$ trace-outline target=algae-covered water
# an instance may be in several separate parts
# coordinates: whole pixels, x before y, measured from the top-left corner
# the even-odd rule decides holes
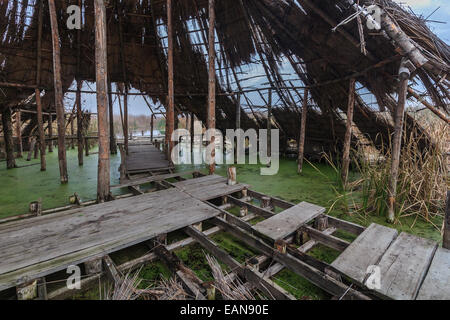
[[[43,172],[40,171],[40,159],[33,159],[27,162],[24,158],[16,159],[16,165],[25,167],[7,170],[5,162],[0,162],[0,218],[27,213],[29,203],[42,198],[43,210],[64,206],[69,204],[69,196],[76,192],[84,201],[96,199],[98,154],[92,154],[84,159],[84,164],[82,167],[78,166],[77,149],[67,149],[67,161],[68,167],[69,183],[65,185],[61,185],[59,181],[58,153],[55,147],[54,152],[46,154],[47,166],[47,171]],[[119,174],[118,169],[120,165],[120,156],[111,156],[111,183],[116,184],[119,182]],[[89,152],[94,153],[98,151],[97,148],[92,148]]]

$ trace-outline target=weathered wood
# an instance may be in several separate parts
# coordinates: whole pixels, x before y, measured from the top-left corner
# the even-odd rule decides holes
[[[210,145],[210,154],[207,155],[207,159],[209,159],[209,173],[210,175],[214,174],[215,170],[215,140],[216,118],[215,114],[216,104],[216,79],[215,62],[216,58],[215,45],[215,0],[209,0],[209,20],[208,43],[208,64],[209,68],[208,77],[208,96],[207,119],[207,127],[209,131],[209,135],[207,138]]]
[[[21,112],[16,110],[16,122],[15,127],[16,131],[17,143],[17,158],[22,158],[23,154],[22,132],[22,130]]]
[[[153,182],[158,181],[174,178],[182,176],[190,175],[196,172],[197,171],[192,171],[188,172],[183,172],[171,174],[166,174],[154,176],[145,177],[127,181],[122,184],[113,186],[111,186],[111,189],[126,188],[126,187],[135,186],[141,185]]]
[[[122,275],[120,271],[117,268],[115,264],[108,254],[102,259],[104,267],[104,268],[109,279],[114,282],[115,286],[120,286],[122,281]]]
[[[328,222],[329,225],[358,236],[359,235],[364,232],[365,228],[359,225],[343,220],[331,216],[327,216]]]
[[[315,240],[321,243],[326,246],[339,251],[343,251],[348,247],[350,243],[346,241],[341,239],[325,233],[316,229],[307,226],[303,226],[302,228],[310,237],[310,238]]]
[[[77,118],[77,134],[78,156],[78,162],[79,166],[83,166],[84,162],[83,155],[84,144],[83,139],[83,119],[81,101],[81,94],[82,82],[79,80],[77,80],[76,106]]]
[[[35,89],[35,93],[37,109],[37,117],[38,127],[39,139],[40,155],[41,171],[46,171],[46,157],[45,155],[46,151],[45,136],[43,124],[42,107],[41,99],[40,95],[40,91],[39,89]]]
[[[98,203],[106,201],[110,198],[110,152],[109,129],[109,122],[108,107],[109,103],[108,99],[107,60],[106,8],[103,0],[94,0],[95,22],[95,50],[96,72],[97,105],[98,121],[99,150],[98,163],[97,194]]]
[[[307,122],[308,104],[308,95],[309,93],[308,89],[305,89],[303,100],[302,112],[301,121],[299,140],[298,146],[298,173],[301,174],[303,170],[304,152],[305,145],[306,129]]]
[[[172,0],[167,0],[167,15],[168,49],[168,98],[168,107],[166,111],[166,138],[165,142],[167,154],[167,159],[172,162],[171,156],[174,145],[174,141],[172,141],[172,136],[174,129],[174,115],[175,111],[174,106],[175,102],[174,93],[174,45],[173,43],[174,39],[173,28],[172,5]]]
[[[111,86],[111,82],[112,81],[108,80],[108,95],[109,115],[109,126],[110,146],[110,150],[111,154],[117,154],[117,146],[115,134],[114,129],[114,120],[113,103],[111,91],[112,91]]]
[[[447,191],[446,206],[444,220],[444,226],[443,243],[443,247],[450,250],[450,191]]]
[[[237,183],[236,171],[236,167],[228,167],[227,170],[227,178],[228,176],[227,184],[231,186],[236,185]]]
[[[398,237],[387,250],[378,264],[381,270],[381,289],[375,290],[383,296],[398,300],[411,300],[416,298],[421,284],[431,263],[433,257],[437,248],[437,243],[433,241],[404,233],[401,233]]]
[[[86,207],[82,207],[54,214],[0,225],[0,236],[2,240],[0,247],[0,290],[16,285],[17,280],[25,276],[32,278],[40,277],[62,269],[68,265],[82,263],[89,260],[153,238],[159,234],[171,232],[211,218],[221,212],[175,189],[162,191]]]
[[[332,267],[346,275],[360,284],[364,284],[367,274],[368,267],[372,265],[377,265],[383,255],[391,244],[398,236],[398,231],[394,229],[389,228],[376,224],[371,224],[356,240],[351,243],[348,247],[331,265]]]
[[[242,266],[241,264],[236,261],[224,251],[218,247],[215,243],[208,239],[205,235],[194,228],[189,227],[184,229],[186,233],[197,241],[206,249],[219,259],[221,261],[227,265],[235,272],[246,279],[259,289],[269,296],[278,299],[286,300],[287,299],[295,299],[290,295],[270,280],[265,278],[258,272]]]
[[[450,300],[450,250],[443,248],[438,248],[434,256],[433,260],[417,296],[417,300]]]
[[[51,153],[53,152],[53,118],[52,114],[49,114],[48,117],[48,141],[49,139],[48,148],[48,152]]]
[[[53,64],[54,86],[55,108],[56,108],[58,129],[58,155],[60,174],[60,182],[63,184],[68,183],[67,161],[66,157],[65,136],[65,126],[64,111],[63,96],[61,72],[61,66],[60,41],[57,18],[55,4],[55,0],[48,0],[52,33],[53,55]]]
[[[410,72],[402,65],[406,62],[402,59],[402,64],[400,68],[400,80],[398,98],[398,103],[395,110],[394,127],[394,133],[391,156],[391,165],[388,190],[388,221],[392,223],[395,219],[396,198],[397,190],[398,173],[400,160],[402,140],[406,98]]]
[[[349,83],[348,103],[347,110],[346,131],[344,141],[343,157],[342,162],[341,175],[342,183],[344,187],[347,185],[350,161],[350,150],[352,134],[353,118],[354,109],[355,101],[355,85],[356,79],[351,79]]]
[[[29,137],[29,150],[27,158],[27,161],[31,161],[32,156],[37,142],[36,137],[32,136],[34,137]]]
[[[12,169],[17,167],[14,155],[13,131],[12,127],[11,109],[9,108],[4,108],[2,115],[2,120],[3,130],[5,145],[6,159],[6,163],[7,169]]]
[[[103,270],[103,260],[99,258],[95,259],[94,259],[84,262],[84,266],[86,274],[91,275],[98,274],[102,272]]]
[[[282,239],[292,234],[301,227],[323,213],[326,209],[306,202],[303,202],[255,225],[254,229],[260,233],[274,240]]]

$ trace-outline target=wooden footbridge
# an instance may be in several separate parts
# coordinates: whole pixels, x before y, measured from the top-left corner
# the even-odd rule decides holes
[[[74,293],[65,286],[47,291],[46,278],[73,265],[82,266],[82,288],[98,282],[99,277],[106,275],[115,281],[121,281],[120,275],[157,259],[164,261],[181,281],[193,298],[204,300],[207,286],[181,263],[172,251],[196,242],[230,268],[233,276],[241,278],[248,286],[270,298],[279,299],[294,299],[291,295],[272,280],[277,273],[286,268],[305,278],[337,299],[450,299],[450,251],[439,247],[437,243],[375,224],[366,228],[325,214],[325,208],[304,202],[297,205],[253,191],[246,184],[228,183],[227,179],[216,175],[205,176],[196,172],[141,176],[112,188],[132,188],[133,195],[106,203],[72,207],[68,210],[28,219],[0,224],[0,289],[4,296],[22,299],[61,299]],[[238,262],[211,240],[210,236],[220,231],[228,232],[261,254],[242,263]],[[138,244],[147,244],[151,252],[121,264],[116,264],[111,254]],[[307,253],[319,243],[342,253],[329,265]],[[381,286],[370,290],[365,284],[374,266],[379,268]],[[166,234],[182,229],[188,238],[168,244]],[[355,235],[351,243],[337,236],[339,230]],[[146,184],[154,184],[156,191],[145,193],[139,188]],[[215,226],[206,230],[202,230],[202,223],[207,221]],[[235,207],[239,208],[239,214],[232,214],[228,210]],[[260,222],[253,224],[256,217]]]

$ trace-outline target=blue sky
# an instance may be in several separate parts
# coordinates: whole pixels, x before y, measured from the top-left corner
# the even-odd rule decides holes
[[[450,0],[400,0],[396,2],[409,6],[415,13],[427,17],[432,14],[428,19],[430,20],[444,22],[442,23],[434,22],[430,21],[428,24],[431,30],[447,43],[450,43]],[[129,96],[129,110],[130,114],[139,115],[151,115],[150,110],[142,97],[136,96]],[[262,67],[258,65],[249,65],[242,68],[247,75],[243,75],[239,78],[245,78],[264,74]],[[96,96],[92,94],[83,94],[83,107],[93,112],[96,112]],[[242,82],[242,87],[267,87],[267,84],[261,82],[266,82],[266,78],[258,78]],[[281,69],[284,79],[292,79],[297,77],[293,75],[288,75],[294,71],[289,67],[285,67]],[[66,109],[72,109],[74,98],[74,94],[66,94]],[[258,95],[254,94],[248,98],[250,98],[256,106],[264,103]],[[114,98],[114,113],[119,115],[119,106],[116,98]],[[85,90],[95,89],[95,84],[90,84],[90,87],[85,86]],[[279,99],[274,95],[274,105],[277,105]],[[244,99],[242,99],[242,104],[245,105]],[[294,86],[300,84],[294,82]],[[438,7],[439,9],[433,13]],[[115,91],[114,84],[113,91]]]

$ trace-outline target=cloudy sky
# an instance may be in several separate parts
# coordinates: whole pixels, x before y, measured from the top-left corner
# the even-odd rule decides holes
[[[431,30],[435,33],[448,44],[450,43],[450,0],[399,0],[398,2],[411,7],[411,8],[417,15],[421,15],[429,20],[428,24]],[[136,96],[129,96],[129,113],[136,115],[150,115],[149,109],[142,97]],[[83,94],[83,106],[92,112],[96,112],[96,99],[95,95],[89,94]],[[262,68],[249,66],[248,69],[249,76],[264,74]],[[73,105],[74,95],[67,94],[66,99],[66,108],[71,109]],[[252,80],[244,83],[243,86],[258,86],[259,80]],[[260,97],[256,95],[251,97],[255,104],[262,104]],[[119,107],[115,97],[114,112],[119,115]],[[91,84],[90,87],[83,88],[87,90],[95,89],[95,84]],[[281,71],[289,72],[293,72],[288,69]],[[285,76],[288,79],[293,77]],[[265,87],[268,85],[264,85],[260,85]]]

